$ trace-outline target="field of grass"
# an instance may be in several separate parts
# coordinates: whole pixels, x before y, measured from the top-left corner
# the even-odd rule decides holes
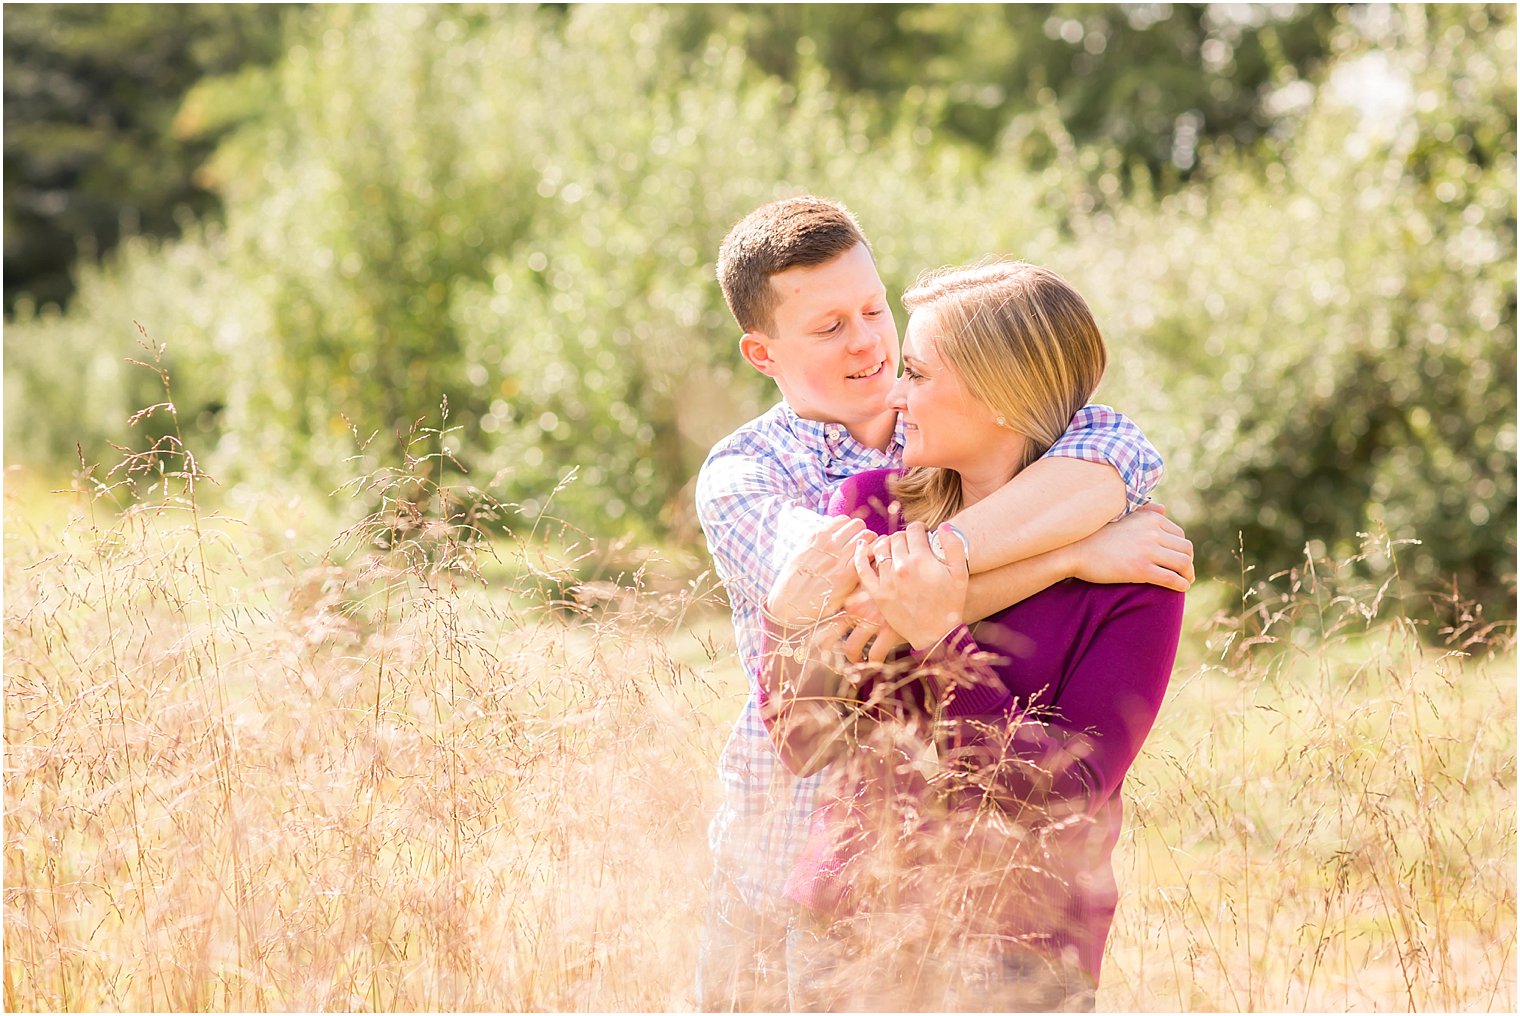
[[[229,490],[212,513],[175,477],[128,512],[98,488],[57,495],[13,472],[5,504],[5,1001],[7,1009],[688,1010],[708,865],[704,828],[715,799],[714,761],[745,690],[712,580],[654,559],[616,580],[575,588],[570,566],[590,549],[547,524],[528,541],[474,542],[401,512],[341,531],[331,505]],[[1247,595],[1212,586],[1194,591],[1182,654],[1157,728],[1127,782],[1127,827],[1115,861],[1122,894],[1098,998],[1099,1010],[1514,1010],[1516,1003],[1514,627],[1473,620],[1445,636],[1366,616],[1380,597],[1397,597],[1396,549],[1373,544],[1388,560],[1389,585],[1363,585],[1318,561]],[[376,484],[369,493],[402,510],[401,485]]]

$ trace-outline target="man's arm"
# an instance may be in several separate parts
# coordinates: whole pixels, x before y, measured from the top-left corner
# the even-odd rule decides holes
[[[1185,591],[1193,579],[1191,545],[1171,521],[1144,520],[1150,531],[1134,526],[1106,526],[1109,521],[1145,505],[1161,476],[1163,465],[1159,454],[1133,423],[1107,406],[1089,405],[1078,412],[1066,432],[1041,459],[1022,470],[1004,487],[957,515],[953,521],[967,537],[971,575],[964,614],[968,621],[980,620],[1071,576],[1102,583],[1145,582]],[[847,639],[846,656],[858,659],[869,644],[869,659],[881,661],[903,640],[887,627],[864,595],[847,600],[847,609],[864,621]],[[1109,558],[1117,551],[1123,552],[1117,563]]]
[[[1193,548],[1180,526],[1166,518],[1160,507],[1155,504],[1102,527],[1098,532],[1073,544],[970,577],[965,612],[968,621],[979,620],[1069,577],[1096,584],[1138,583],[1186,592],[1194,580]]]
[[[1162,475],[1162,459],[1137,426],[1109,407],[1089,404],[1077,413],[1067,431],[1041,459],[1024,469],[1005,486],[957,515],[953,521],[969,538],[971,572],[985,572],[1071,544],[1098,531],[1106,523],[1145,503]],[[997,604],[1004,607],[1024,597]]]
[[[1090,535],[1124,511],[1124,483],[1117,471],[1108,464],[1068,458],[1042,458],[1024,469],[1005,486],[958,514],[952,521],[967,535],[972,573],[982,573],[1068,545]]]
[[[699,472],[695,497],[698,517],[720,576],[728,587],[731,598],[744,597],[756,605],[763,603],[784,564],[825,526],[826,517],[801,503],[797,485],[782,466],[759,449],[739,443],[713,453]]]
[[[963,615],[969,623],[982,619],[1038,593],[1063,580],[1073,576],[1071,559],[1064,547],[971,576]]]

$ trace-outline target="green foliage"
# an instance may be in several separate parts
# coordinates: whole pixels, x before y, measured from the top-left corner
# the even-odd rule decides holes
[[[873,97],[889,109],[905,98],[924,106],[925,124],[989,151],[1012,146],[1024,160],[1044,164],[1055,156],[1039,126],[1042,112],[1053,108],[1078,144],[1113,145],[1124,165],[1141,164],[1151,173],[1190,174],[1200,141],[1251,144],[1275,122],[1268,97],[1283,82],[1313,75],[1327,56],[1334,27],[1345,10],[1326,5],[1112,4],[888,5],[696,5],[680,9],[681,36],[693,47],[714,31],[741,44],[760,69],[795,84],[810,66],[825,69],[832,88]]]
[[[166,342],[165,366],[172,372],[178,413],[187,441],[205,451],[220,440],[232,446],[238,439],[226,433],[221,413],[239,380],[228,371],[227,349],[252,339],[249,329],[257,329],[258,342],[268,335],[257,293],[230,267],[225,232],[214,226],[191,225],[178,244],[137,237],[126,239],[104,266],[79,265],[79,292],[66,315],[51,306],[37,312],[24,302],[4,332],[5,435],[8,461],[28,461],[54,469],[78,468],[80,450],[90,463],[118,458],[107,442],[146,451],[166,432],[164,417],[149,418],[130,428],[126,422],[137,410],[163,401],[161,386],[154,374],[129,364],[126,358],[152,359],[141,344]]]
[[[221,135],[194,121],[175,121],[182,96],[201,79],[229,73],[248,62],[267,62],[278,56],[281,5],[17,4],[8,7],[4,21],[5,312],[9,315],[23,296],[34,305],[66,302],[73,290],[72,263],[111,250],[124,235],[178,235],[185,216],[206,216],[216,210],[216,198],[193,175]]]
[[[393,456],[394,440],[448,401],[448,455],[468,475],[448,482],[501,490],[531,518],[545,508],[594,533],[693,538],[689,484],[710,443],[775,399],[768,380],[742,368],[711,266],[726,227],[765,199],[808,190],[845,199],[868,229],[889,288],[899,293],[920,269],[1000,252],[1051,265],[1089,296],[1112,346],[1114,367],[1101,395],[1140,421],[1171,463],[1161,496],[1191,532],[1207,572],[1231,574],[1238,543],[1264,571],[1294,565],[1314,540],[1343,555],[1365,530],[1427,541],[1409,561],[1422,583],[1451,580],[1503,612],[1515,527],[1515,34],[1513,10],[1470,7],[1333,13],[1332,62],[1313,82],[1273,71],[1271,134],[1252,144],[1199,142],[1193,179],[1158,183],[1126,145],[1091,142],[1066,101],[1034,105],[991,154],[961,141],[932,86],[885,105],[878,95],[833,91],[817,63],[801,62],[790,79],[759,72],[730,23],[663,8],[316,8],[295,21],[285,58],[274,68],[196,90],[181,115],[206,123],[245,120],[205,169],[226,200],[225,228],[197,227],[176,243],[130,243],[107,269],[87,272],[68,316],[21,314],[6,331],[6,434],[11,456],[67,461],[75,439],[126,441],[122,422],[142,397],[118,366],[141,320],[169,349],[181,419],[216,449],[209,470],[225,481],[277,478],[335,486]],[[925,79],[947,81],[950,66],[931,65]]]
[[[1106,256],[1109,282],[1092,287],[1114,325],[1141,337],[1151,356],[1156,398],[1129,384],[1141,420],[1175,418],[1177,430],[1156,437],[1190,487],[1175,500],[1210,571],[1228,575],[1240,532],[1249,558],[1270,569],[1294,565],[1308,543],[1343,557],[1355,549],[1359,531],[1424,541],[1409,563],[1425,588],[1447,585],[1497,607],[1513,596],[1515,531],[1515,31],[1512,11],[1493,26],[1484,11],[1403,10],[1397,34],[1421,45],[1347,53],[1310,114],[1281,143],[1281,161],[1261,163],[1232,154],[1210,170],[1215,182],[1162,200],[1155,210],[1125,206],[1093,247],[1150,252],[1148,258]],[[1365,116],[1347,103],[1365,102],[1377,82],[1394,101],[1386,117]]]

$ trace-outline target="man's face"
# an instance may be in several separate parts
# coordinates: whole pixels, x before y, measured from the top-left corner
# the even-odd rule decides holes
[[[897,331],[884,287],[868,249],[862,244],[820,266],[791,268],[770,278],[780,299],[770,331],[746,333],[740,349],[751,364],[774,379],[793,410],[802,418],[852,426],[868,423],[889,412],[885,399],[895,380],[898,356]]]

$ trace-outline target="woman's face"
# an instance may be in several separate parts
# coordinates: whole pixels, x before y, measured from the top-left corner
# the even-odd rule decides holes
[[[954,469],[967,478],[1007,467],[1013,446],[1022,444],[1023,437],[995,423],[998,414],[970,392],[957,373],[942,360],[938,351],[940,327],[932,308],[913,312],[905,333],[902,354],[903,372],[890,392],[888,405],[902,414],[905,422],[904,463],[909,466],[930,466]]]

